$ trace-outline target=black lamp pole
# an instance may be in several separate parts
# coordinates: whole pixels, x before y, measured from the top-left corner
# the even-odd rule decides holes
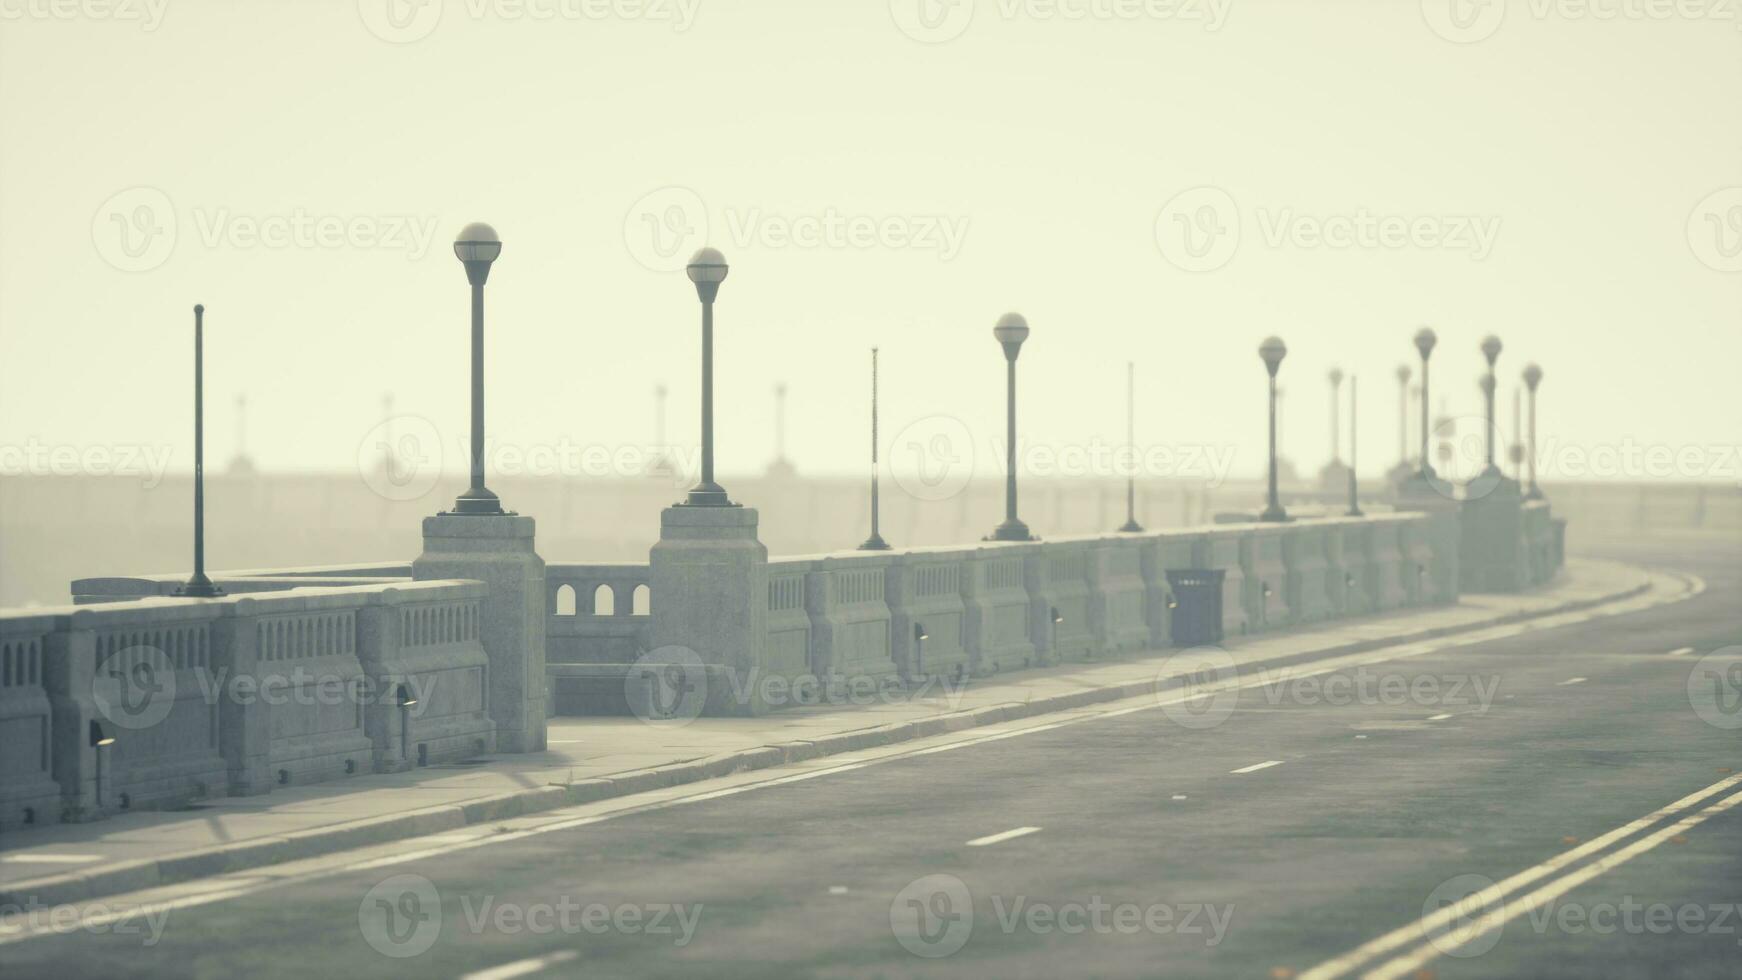
[[[1497,377],[1495,371],[1498,357],[1502,350],[1502,344],[1498,337],[1489,334],[1482,343],[1480,348],[1487,362],[1488,371],[1481,381],[1486,410],[1486,464],[1482,476],[1498,478],[1502,475],[1497,463],[1497,430],[1496,411]]]
[[[1144,529],[1135,519],[1135,491],[1137,467],[1135,441],[1134,381],[1134,362],[1127,362],[1127,447],[1132,456],[1129,462],[1131,468],[1128,473],[1127,486],[1127,521],[1118,530],[1124,533],[1141,533]]]
[[[689,492],[686,503],[690,506],[736,506],[729,498],[726,491],[714,481],[713,404],[713,309],[720,285],[730,270],[721,252],[706,246],[693,255],[686,269],[688,276],[694,284],[703,307],[702,340],[702,470],[700,483]]]
[[[1023,317],[1013,312],[1002,317],[995,326],[994,335],[1001,345],[1007,362],[1007,448],[1006,517],[1003,523],[996,527],[989,539],[1001,541],[1028,541],[1035,540],[1029,529],[1017,516],[1017,481],[1016,366],[1021,347],[1029,335],[1030,329]]]
[[[194,308],[195,320],[194,343],[194,410],[195,430],[194,483],[194,567],[192,577],[177,591],[179,596],[209,598],[222,595],[223,591],[212,583],[205,573],[203,462],[203,306],[197,304]]]
[[[859,550],[890,550],[890,545],[880,536],[880,509],[878,464],[879,460],[878,401],[878,348],[872,347],[871,352],[871,456],[872,472],[870,506],[871,512],[871,535],[861,546]]]
[[[1429,379],[1429,362],[1431,354],[1437,342],[1437,337],[1432,329],[1424,327],[1417,332],[1413,341],[1421,357],[1421,451],[1419,476],[1425,480],[1432,480],[1435,475],[1430,459],[1429,453],[1431,430],[1429,415],[1430,384]]]
[[[1538,483],[1537,472],[1537,390],[1543,376],[1542,368],[1533,363],[1526,366],[1523,376],[1527,387],[1529,405],[1528,410],[1529,427],[1528,434],[1528,468],[1530,488],[1527,495],[1527,499],[1540,500],[1544,496]]]
[[[502,244],[493,227],[483,223],[472,223],[463,228],[454,244],[455,255],[464,266],[470,287],[471,299],[471,412],[470,481],[468,489],[457,497],[452,514],[467,516],[500,516],[505,514],[498,497],[485,486],[484,291],[492,265],[502,250]]]
[[[1266,367],[1268,375],[1269,446],[1268,489],[1268,506],[1259,519],[1266,522],[1284,522],[1290,519],[1280,503],[1278,481],[1277,439],[1278,424],[1277,411],[1277,388],[1276,379],[1280,365],[1287,353],[1286,344],[1279,338],[1274,336],[1264,340],[1259,349],[1259,354]]]
[[[1349,496],[1349,506],[1346,516],[1357,517],[1363,515],[1358,503],[1358,481],[1357,477],[1358,457],[1358,410],[1357,391],[1358,377],[1352,374],[1349,378],[1350,390],[1350,441],[1351,455],[1348,480]]]

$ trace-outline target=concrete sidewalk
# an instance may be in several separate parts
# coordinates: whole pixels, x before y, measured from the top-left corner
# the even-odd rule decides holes
[[[633,718],[555,718],[549,725],[549,751],[277,790],[267,795],[212,800],[181,811],[131,813],[94,823],[58,825],[12,832],[0,838],[0,907],[75,901],[256,867],[765,767],[1154,692],[1176,683],[1184,666],[1165,650],[1117,660],[1025,671],[957,686],[933,685],[904,700],[787,709],[764,718],[703,718],[684,724],[652,724]],[[1572,562],[1554,584],[1527,594],[1465,596],[1457,605],[1382,615],[1232,641],[1227,651],[1242,670],[1323,659],[1598,606],[1655,589],[1674,590],[1679,580],[1631,566],[1605,562]]]

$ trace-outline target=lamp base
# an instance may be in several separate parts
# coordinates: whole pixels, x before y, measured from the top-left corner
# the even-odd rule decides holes
[[[1026,542],[1040,540],[1030,532],[1027,525],[1019,520],[1012,519],[998,525],[991,534],[985,540],[993,541]]]
[[[1290,522],[1292,519],[1281,505],[1274,505],[1266,508],[1259,516],[1260,522],[1275,523]]]
[[[217,586],[203,573],[196,573],[182,586],[176,590],[175,595],[179,597],[206,598],[222,597],[226,594],[222,588]]]
[[[453,510],[446,512],[442,512],[443,516],[502,516],[509,514],[501,506],[498,496],[483,486],[470,488],[456,498]]]
[[[725,489],[712,482],[700,483],[688,493],[686,499],[675,506],[703,507],[736,507],[740,505],[730,500]]]
[[[873,533],[872,536],[859,546],[857,550],[876,551],[885,551],[892,550],[890,545],[877,533]]]
[[[1126,521],[1118,530],[1121,533],[1142,533],[1145,529],[1132,518]]]

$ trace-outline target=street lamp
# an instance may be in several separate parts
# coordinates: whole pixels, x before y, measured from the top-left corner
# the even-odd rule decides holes
[[[1421,467],[1418,475],[1424,480],[1432,480],[1435,474],[1430,461],[1429,448],[1431,427],[1429,421],[1429,404],[1430,400],[1429,367],[1430,356],[1437,342],[1437,336],[1431,328],[1423,327],[1414,335],[1414,344],[1420,354],[1421,362],[1421,451],[1420,459]]]
[[[686,270],[689,279],[694,283],[703,308],[702,335],[702,468],[700,483],[688,493],[687,506],[736,506],[714,479],[713,400],[713,306],[721,283],[727,276],[729,268],[723,255],[713,247],[703,247],[692,256]]]
[[[1280,338],[1272,336],[1266,339],[1259,347],[1258,352],[1266,367],[1268,375],[1269,441],[1268,506],[1259,519],[1268,522],[1283,522],[1290,519],[1280,503],[1278,487],[1277,434],[1277,390],[1276,379],[1280,365],[1287,353],[1286,345]]]
[[[1358,480],[1357,476],[1358,456],[1358,407],[1357,394],[1358,376],[1351,375],[1349,379],[1351,390],[1350,396],[1351,402],[1350,414],[1351,418],[1351,456],[1348,475],[1349,507],[1346,516],[1356,517],[1363,516],[1358,501]]]
[[[1399,384],[1399,428],[1398,432],[1399,454],[1399,471],[1407,473],[1408,459],[1408,420],[1409,384],[1413,373],[1410,365],[1404,364],[1396,369],[1395,376]]]
[[[890,545],[881,537],[880,530],[879,464],[878,373],[878,348],[872,347],[871,352],[871,456],[872,474],[870,503],[871,515],[871,536],[859,546],[859,550],[880,551],[890,550]]]
[[[463,263],[471,290],[472,391],[471,396],[471,468],[469,488],[457,497],[452,514],[468,516],[497,516],[505,514],[496,495],[485,486],[484,473],[485,443],[484,410],[484,289],[493,263],[501,253],[502,243],[495,230],[487,224],[478,222],[464,226],[453,245],[456,257]]]
[[[1531,363],[1524,369],[1523,376],[1529,396],[1528,422],[1528,470],[1530,486],[1527,495],[1528,499],[1539,500],[1544,498],[1537,481],[1537,389],[1543,377],[1543,371],[1537,364]]]
[[[203,305],[196,305],[194,309],[195,319],[194,344],[194,412],[195,416],[194,501],[194,568],[191,578],[177,590],[177,596],[211,598],[223,595],[223,590],[211,582],[204,570],[204,556],[203,420]]]
[[[989,540],[1006,541],[1028,541],[1035,540],[1028,527],[1017,516],[1017,489],[1016,366],[1021,347],[1031,332],[1025,319],[1017,313],[1007,313],[995,324],[994,335],[1002,347],[1007,363],[1007,449],[1006,516],[1004,522],[995,528]]]
[[[1486,465],[1482,474],[1484,478],[1499,478],[1501,474],[1496,462],[1496,400],[1497,382],[1495,371],[1497,360],[1503,348],[1498,336],[1489,335],[1482,342],[1480,348],[1488,366],[1488,372],[1481,380],[1481,387],[1484,395],[1486,411]]]
[[[1118,530],[1123,533],[1142,533],[1143,527],[1135,520],[1135,491],[1137,467],[1135,440],[1134,381],[1134,362],[1128,362],[1127,369],[1127,448],[1132,456],[1127,461],[1131,468],[1128,474],[1127,487],[1127,521]]]
[[[1331,424],[1333,451],[1332,464],[1340,463],[1340,420],[1339,413],[1340,387],[1344,379],[1344,372],[1339,368],[1332,368],[1327,376],[1331,389]]]

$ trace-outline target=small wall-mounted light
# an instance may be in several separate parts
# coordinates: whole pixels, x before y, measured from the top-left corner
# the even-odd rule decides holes
[[[1166,598],[1166,607],[1170,610],[1174,610],[1178,608],[1178,600],[1174,595],[1168,594]]]
[[[417,698],[413,697],[406,685],[400,685],[398,689],[398,702],[400,707],[407,708],[417,705],[419,703]]]
[[[1056,625],[1063,624],[1065,620],[1062,614],[1055,608],[1051,608],[1052,622]]]
[[[1263,597],[1268,598],[1272,595],[1272,590],[1269,584],[1267,583],[1261,583],[1261,590]]]
[[[1346,573],[1345,580],[1346,586],[1353,587],[1355,583],[1355,577],[1350,573]]]
[[[115,742],[115,738],[108,735],[97,720],[92,719],[89,724],[89,745],[94,748],[111,745]]]

